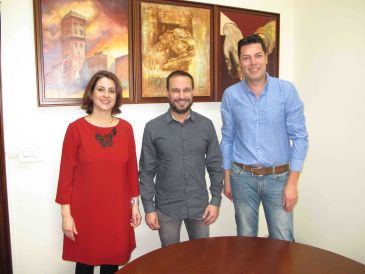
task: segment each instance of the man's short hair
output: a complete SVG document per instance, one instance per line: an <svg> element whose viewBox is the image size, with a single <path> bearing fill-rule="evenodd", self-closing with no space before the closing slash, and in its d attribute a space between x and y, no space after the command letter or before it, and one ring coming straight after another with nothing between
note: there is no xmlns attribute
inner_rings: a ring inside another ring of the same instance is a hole
<svg viewBox="0 0 365 274"><path fill-rule="evenodd" d="M263 50L265 54L267 53L267 49L263 40L258 34L254 34L247 36L238 41L238 56L240 56L240 51L241 47L246 46L244 45L257 44L255 43L261 44Z"/></svg>
<svg viewBox="0 0 365 274"><path fill-rule="evenodd" d="M176 76L182 76L189 77L191 81L192 87L193 90L194 88L194 80L191 74L185 71L181 70L176 70L172 72L168 75L166 82L166 87L168 91L169 89L169 83L170 79Z"/></svg>

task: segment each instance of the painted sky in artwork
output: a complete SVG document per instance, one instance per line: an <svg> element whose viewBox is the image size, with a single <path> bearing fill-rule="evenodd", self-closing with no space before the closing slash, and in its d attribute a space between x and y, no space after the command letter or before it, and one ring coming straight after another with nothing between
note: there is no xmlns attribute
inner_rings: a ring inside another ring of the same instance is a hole
<svg viewBox="0 0 365 274"><path fill-rule="evenodd" d="M61 37L61 23L62 17L66 15L71 10L85 17L86 21L86 54L88 58L98 52L102 52L115 58L124 55L128 54L128 0L42 0L42 22L43 46L44 60L49 60L49 62L44 64L46 71L52 67L62 62Z"/></svg>

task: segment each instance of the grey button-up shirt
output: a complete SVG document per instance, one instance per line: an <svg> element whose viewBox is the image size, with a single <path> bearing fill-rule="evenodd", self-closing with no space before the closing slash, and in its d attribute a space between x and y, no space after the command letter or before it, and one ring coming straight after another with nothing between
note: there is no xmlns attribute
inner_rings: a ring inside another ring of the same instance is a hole
<svg viewBox="0 0 365 274"><path fill-rule="evenodd" d="M222 159L215 129L211 120L191 110L190 117L181 123L173 119L170 110L164 114L148 122L145 127L139 166L140 189L143 206L146 213L153 212L156 208L174 218L181 219L201 219L209 199L205 177L205 167L208 172L211 184L209 189L212 197L210 204L220 206L223 183L223 176Z"/></svg>

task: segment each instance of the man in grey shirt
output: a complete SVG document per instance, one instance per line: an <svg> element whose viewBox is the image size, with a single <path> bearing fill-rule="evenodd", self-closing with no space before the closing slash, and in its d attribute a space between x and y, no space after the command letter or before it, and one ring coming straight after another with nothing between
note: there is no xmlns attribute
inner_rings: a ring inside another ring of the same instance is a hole
<svg viewBox="0 0 365 274"><path fill-rule="evenodd" d="M178 70L171 73L167 78L167 96L170 106L169 110L164 114L148 122L145 127L139 166L140 188L142 201L146 215L145 217L147 225L153 230L158 230L162 246L166 246L180 241L180 231L183 220L190 239L209 237L209 225L215 222L219 214L219 208L221 200L221 193L223 186L223 178L222 159L215 129L211 120L191 110L191 106L193 102L194 80L190 73ZM211 198L210 203L205 178L205 167L207 170L211 181L210 190Z"/></svg>

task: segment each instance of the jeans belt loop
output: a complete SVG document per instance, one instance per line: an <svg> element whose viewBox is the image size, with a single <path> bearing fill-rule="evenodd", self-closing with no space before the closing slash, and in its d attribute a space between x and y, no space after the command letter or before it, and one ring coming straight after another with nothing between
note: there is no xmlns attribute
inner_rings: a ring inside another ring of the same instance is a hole
<svg viewBox="0 0 365 274"><path fill-rule="evenodd" d="M256 175L253 173L257 170L259 170L263 168L261 167L252 167L251 170L251 176L255 176L260 177L265 176L262 174Z"/></svg>

